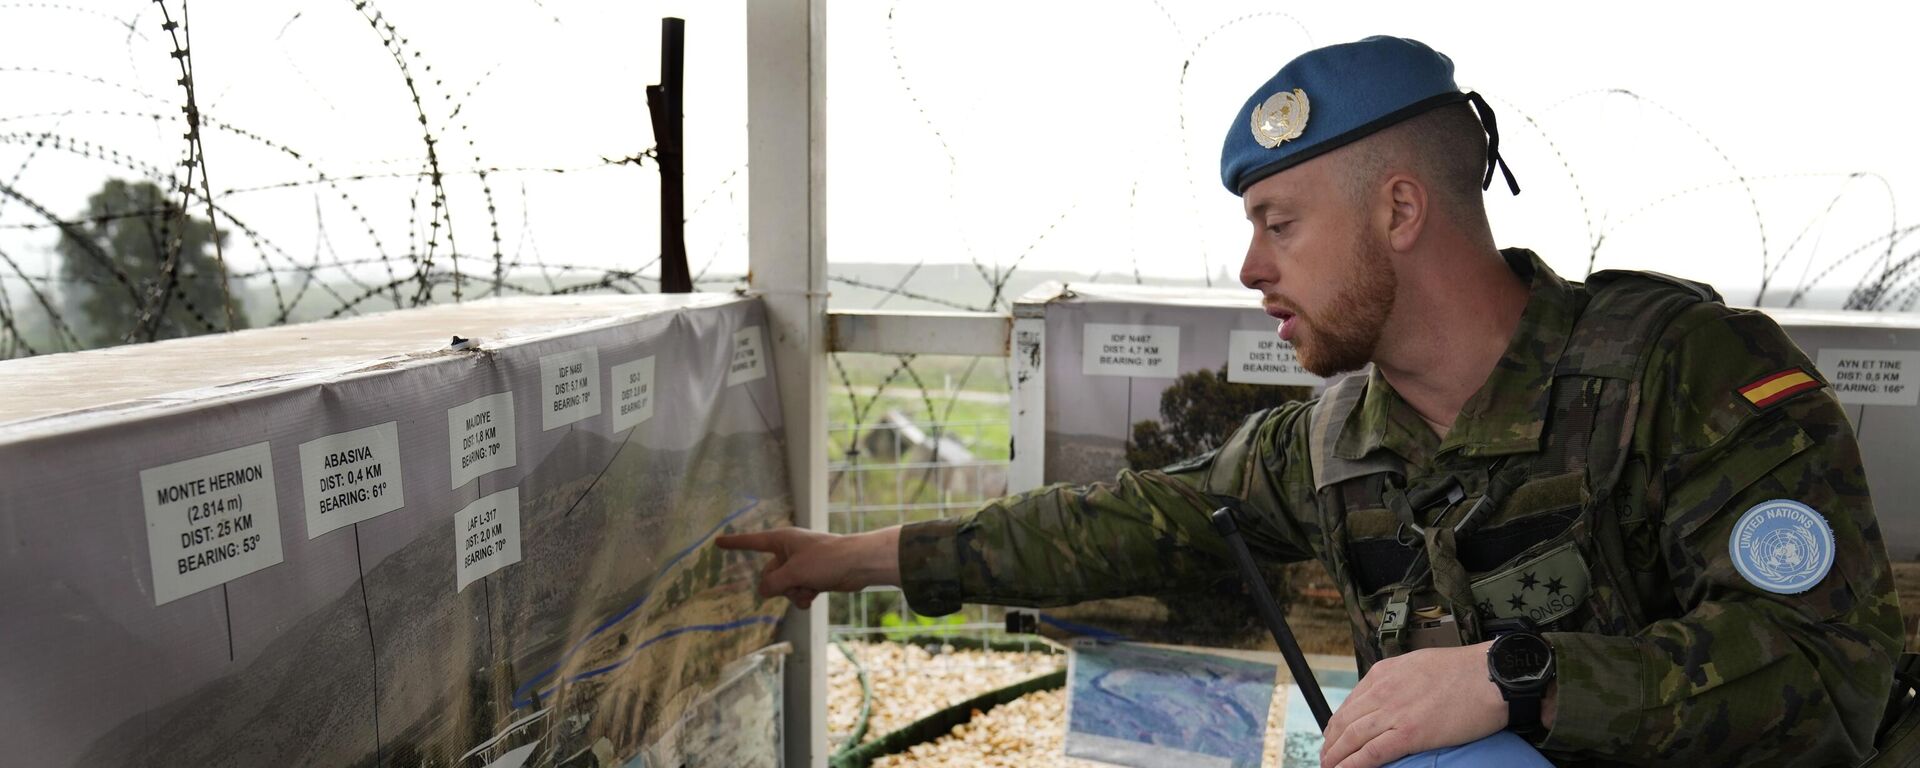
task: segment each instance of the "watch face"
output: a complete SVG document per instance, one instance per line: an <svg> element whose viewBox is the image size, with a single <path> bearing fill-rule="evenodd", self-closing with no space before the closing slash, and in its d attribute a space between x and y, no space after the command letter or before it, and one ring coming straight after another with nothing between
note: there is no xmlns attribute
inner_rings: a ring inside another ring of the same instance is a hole
<svg viewBox="0 0 1920 768"><path fill-rule="evenodd" d="M1510 683L1522 683L1542 680L1547 675L1552 658L1551 648L1543 638L1529 634L1515 634L1501 637L1490 648L1491 667L1500 680Z"/></svg>

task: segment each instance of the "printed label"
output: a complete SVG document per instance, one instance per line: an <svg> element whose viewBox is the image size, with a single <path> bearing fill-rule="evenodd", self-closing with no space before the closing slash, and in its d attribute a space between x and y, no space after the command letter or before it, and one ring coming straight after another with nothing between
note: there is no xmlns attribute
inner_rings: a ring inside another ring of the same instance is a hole
<svg viewBox="0 0 1920 768"><path fill-rule="evenodd" d="M650 356L616 366L611 369L612 390L615 394L614 412L612 417L613 429L617 432L631 428L645 421L653 415L655 357Z"/></svg>
<svg viewBox="0 0 1920 768"><path fill-rule="evenodd" d="M542 388L542 417L543 431L567 425L598 414L600 410L601 398L597 390L600 377L597 348L586 348L540 357Z"/></svg>
<svg viewBox="0 0 1920 768"><path fill-rule="evenodd" d="M1273 385L1317 386L1325 380L1309 372L1298 364L1295 349L1271 330L1236 330L1230 332L1227 372L1228 382Z"/></svg>
<svg viewBox="0 0 1920 768"><path fill-rule="evenodd" d="M463 591L470 583L521 560L519 490L516 486L478 499L457 513L454 520L455 532L457 591Z"/></svg>
<svg viewBox="0 0 1920 768"><path fill-rule="evenodd" d="M728 386L754 381L765 376L765 357L762 328L758 325L737 331L734 335L734 344L726 381Z"/></svg>
<svg viewBox="0 0 1920 768"><path fill-rule="evenodd" d="M1090 323L1085 326L1083 341L1083 375L1173 378L1178 374L1180 329L1174 326L1107 324Z"/></svg>
<svg viewBox="0 0 1920 768"><path fill-rule="evenodd" d="M1905 373L1915 372L1920 376L1920 351L1839 349L1821 349L1818 355L1817 366L1840 402L1847 404L1913 406L1920 404L1920 389L1916 388L1916 381L1906 380Z"/></svg>
<svg viewBox="0 0 1920 768"><path fill-rule="evenodd" d="M160 605L282 562L282 555L270 444L260 443L144 470L139 474L147 524L155 604Z"/></svg>
<svg viewBox="0 0 1920 768"><path fill-rule="evenodd" d="M387 422L367 428L325 436L299 445L301 476L306 505L306 516L309 538L398 509L404 505L397 422Z"/></svg>
<svg viewBox="0 0 1920 768"><path fill-rule="evenodd" d="M456 490L481 474L514 466L517 462L515 430L515 416L512 391L477 398L465 404L448 409L451 487Z"/></svg>

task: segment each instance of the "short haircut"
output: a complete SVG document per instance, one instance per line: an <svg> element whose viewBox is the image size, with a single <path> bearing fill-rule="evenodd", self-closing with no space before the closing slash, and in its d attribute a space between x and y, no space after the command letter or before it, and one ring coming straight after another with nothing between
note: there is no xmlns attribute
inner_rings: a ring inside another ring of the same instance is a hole
<svg viewBox="0 0 1920 768"><path fill-rule="evenodd" d="M1371 195L1386 174L1398 171L1410 171L1428 184L1430 197L1442 214L1465 226L1485 227L1485 206L1481 191L1486 167L1487 140L1480 122L1466 102L1439 107L1398 123L1352 145L1348 171L1343 179L1346 193L1357 202Z"/></svg>

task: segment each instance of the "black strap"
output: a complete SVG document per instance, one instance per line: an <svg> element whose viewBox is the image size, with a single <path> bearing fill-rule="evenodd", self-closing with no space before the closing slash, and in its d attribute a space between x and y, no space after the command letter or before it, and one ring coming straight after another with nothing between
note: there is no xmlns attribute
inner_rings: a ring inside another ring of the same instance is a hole
<svg viewBox="0 0 1920 768"><path fill-rule="evenodd" d="M1490 188L1496 165L1504 177L1513 195L1518 195L1520 190L1515 177L1499 151L1499 137L1495 115L1485 98L1476 92L1468 91L1467 96L1482 124L1488 137L1487 164L1485 175L1483 179L1483 190Z"/></svg>
<svg viewBox="0 0 1920 768"><path fill-rule="evenodd" d="M1507 729L1531 742L1537 742L1546 732L1542 722L1543 700L1544 693L1524 694L1511 694L1503 690L1502 695L1508 705L1509 719Z"/></svg>
<svg viewBox="0 0 1920 768"><path fill-rule="evenodd" d="M1888 742L1889 735L1920 705L1920 683L1920 654L1908 652L1901 654L1895 662L1893 685L1880 725L1876 730L1876 744L1883 748L1891 746Z"/></svg>

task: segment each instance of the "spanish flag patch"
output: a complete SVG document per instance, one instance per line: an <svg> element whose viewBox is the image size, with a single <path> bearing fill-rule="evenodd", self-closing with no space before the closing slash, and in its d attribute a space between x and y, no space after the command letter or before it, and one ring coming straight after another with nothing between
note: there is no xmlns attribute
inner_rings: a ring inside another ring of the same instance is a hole
<svg viewBox="0 0 1920 768"><path fill-rule="evenodd" d="M1778 372L1761 378L1739 389L1738 393L1758 409L1766 409L1799 393L1822 386L1821 382L1804 369L1795 367Z"/></svg>

